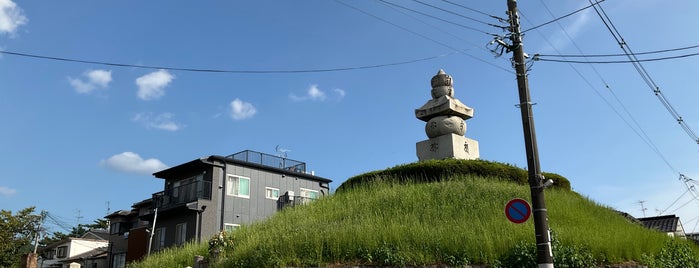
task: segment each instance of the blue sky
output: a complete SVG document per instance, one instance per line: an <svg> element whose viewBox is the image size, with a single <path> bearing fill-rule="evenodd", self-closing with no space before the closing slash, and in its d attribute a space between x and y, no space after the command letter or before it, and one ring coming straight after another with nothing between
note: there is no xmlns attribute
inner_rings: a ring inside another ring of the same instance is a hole
<svg viewBox="0 0 699 268"><path fill-rule="evenodd" d="M288 158L306 162L316 175L332 179L334 189L347 178L365 172L417 161L415 143L425 139L424 123L414 117L414 110L430 99L430 79L441 68L454 77L456 97L475 110L475 117L467 121L467 137L479 140L481 158L526 167L526 162L516 83L507 54L497 58L485 48L494 37L485 33L506 34L502 30L479 22L503 25L498 20L442 1L428 3L479 21L474 21L407 0L367 1L167 1L38 1L0 0L0 49L8 52L131 65L124 67L41 59L0 53L0 158L0 208L14 211L31 205L46 210L70 224L90 222L113 210L124 209L162 189L162 182L150 173L207 155L227 155L248 149L273 154L277 145L288 150ZM677 124L630 64L571 64L537 61L531 66L529 77L542 170L567 176L576 191L600 203L641 217L641 199L650 217L661 211L680 215L688 231L696 230L699 207L678 178L680 173L699 179L699 147ZM699 7L699 2L686 0L668 1L608 0L601 5L634 53L699 45L699 22L691 12ZM525 51L530 55L537 54L620 54L622 50L594 11L589 9L526 33L524 40ZM689 127L699 127L698 92L692 87L699 82L699 58L686 58L642 63ZM519 1L523 29L528 29L588 5L586 1L541 1ZM133 66L252 71L299 71L373 66L413 61L414 63L331 72L239 73L190 72L165 68L146 69ZM487 14L505 18L506 1L452 1ZM449 22L427 17L397 6L429 14ZM697 53L687 49L671 55ZM55 225L53 231L66 231Z"/></svg>

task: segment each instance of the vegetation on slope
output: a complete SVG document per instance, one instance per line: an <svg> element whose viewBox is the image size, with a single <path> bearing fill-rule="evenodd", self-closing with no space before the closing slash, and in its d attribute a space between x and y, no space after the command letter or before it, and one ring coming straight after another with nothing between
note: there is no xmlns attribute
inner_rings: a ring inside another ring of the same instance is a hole
<svg viewBox="0 0 699 268"><path fill-rule="evenodd" d="M470 264L484 264L496 267L526 267L533 264L534 229L532 221L521 224L510 223L504 216L504 205L513 198L529 199L528 187L510 180L466 175L457 175L426 183L404 183L414 178L374 177L371 183L360 183L308 205L285 209L267 221L245 226L228 235L213 239L211 244L221 252L214 267L261 267L318 266L338 264L355 265L387 265L392 266L445 264L455 266ZM672 242L668 251L668 238L663 234L649 230L629 221L615 212L566 189L547 189L546 194L551 229L555 233L554 256L558 264L566 263L573 267L588 267L593 263L601 264L634 261L653 265L668 263L665 259L674 260L678 251L684 256L680 265L666 267L690 267L697 264L698 249L683 242ZM155 260L175 257L167 256L150 258L134 267L170 267L191 265L193 251L200 252L207 248L203 245L193 245L183 262L164 262Z"/></svg>
<svg viewBox="0 0 699 268"><path fill-rule="evenodd" d="M341 192L348 188L363 184L370 183L377 178L383 180L389 179L401 183L420 183L441 181L448 177L453 178L459 175L490 177L515 182L521 184L528 184L528 174L526 170L509 164L484 160L472 160L447 159L443 160L433 160L411 163L397 166L383 170L370 172L352 177L346 180L336 191ZM569 190L571 189L570 183L568 179L560 175L553 173L543 172L545 179L552 179L554 183L552 187Z"/></svg>

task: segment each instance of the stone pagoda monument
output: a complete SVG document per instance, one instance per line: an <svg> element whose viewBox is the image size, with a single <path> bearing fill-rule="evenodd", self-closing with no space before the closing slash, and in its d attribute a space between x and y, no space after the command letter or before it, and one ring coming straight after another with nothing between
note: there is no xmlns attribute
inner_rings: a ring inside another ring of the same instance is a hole
<svg viewBox="0 0 699 268"><path fill-rule="evenodd" d="M465 120L469 119L473 117L474 110L460 102L458 99L454 98L453 78L442 70L439 70L438 74L431 79L432 90L431 91L432 99L421 107L415 110L415 116L419 119L426 122L425 131L429 139L416 143L418 160L423 161L433 159L444 159L448 158L463 159L479 159L479 150L477 141L465 137L466 125Z"/></svg>

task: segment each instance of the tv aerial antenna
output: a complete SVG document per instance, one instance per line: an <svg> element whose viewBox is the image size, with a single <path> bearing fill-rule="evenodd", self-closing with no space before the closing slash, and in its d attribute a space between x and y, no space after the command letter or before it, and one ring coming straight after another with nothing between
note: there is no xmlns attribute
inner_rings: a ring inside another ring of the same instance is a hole
<svg viewBox="0 0 699 268"><path fill-rule="evenodd" d="M286 159L287 157L287 153L291 151L291 150L280 147L280 145L278 145L275 147L275 151L278 153L279 157Z"/></svg>

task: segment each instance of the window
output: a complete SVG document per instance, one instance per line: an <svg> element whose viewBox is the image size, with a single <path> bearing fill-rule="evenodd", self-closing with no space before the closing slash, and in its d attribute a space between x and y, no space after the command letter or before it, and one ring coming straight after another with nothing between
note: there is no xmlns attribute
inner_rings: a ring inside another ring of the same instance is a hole
<svg viewBox="0 0 699 268"><path fill-rule="evenodd" d="M119 253L121 254L117 254L113 255L112 264L112 268L124 268L125 266L125 261L126 253Z"/></svg>
<svg viewBox="0 0 699 268"><path fill-rule="evenodd" d="M313 190L301 188L300 191L300 196L304 198L315 199L317 199L319 195L319 192L315 190Z"/></svg>
<svg viewBox="0 0 699 268"><path fill-rule="evenodd" d="M161 228L157 228L154 234L152 247L154 250L158 250L164 248L165 244L166 227L161 227Z"/></svg>
<svg viewBox="0 0 699 268"><path fill-rule="evenodd" d="M229 175L227 183L228 183L227 191L228 195L231 195L241 197L249 198L250 194L250 179L248 178L236 176Z"/></svg>
<svg viewBox="0 0 699 268"><path fill-rule="evenodd" d="M275 200L279 199L279 189L268 187L265 188L266 198Z"/></svg>
<svg viewBox="0 0 699 268"><path fill-rule="evenodd" d="M181 245L185 243L187 239L187 223L185 222L183 223L177 224L176 227L175 242L177 245Z"/></svg>
<svg viewBox="0 0 699 268"><path fill-rule="evenodd" d="M60 246L62 247L58 247L56 251L57 251L56 256L57 254L57 258L65 258L67 255L67 246Z"/></svg>
<svg viewBox="0 0 699 268"><path fill-rule="evenodd" d="M45 258L48 259L53 259L55 256L56 251L55 249L51 249L44 252L44 254Z"/></svg>
<svg viewBox="0 0 699 268"><path fill-rule="evenodd" d="M224 223L224 230L227 232L231 232L239 228L240 226L241 225L237 224Z"/></svg>

